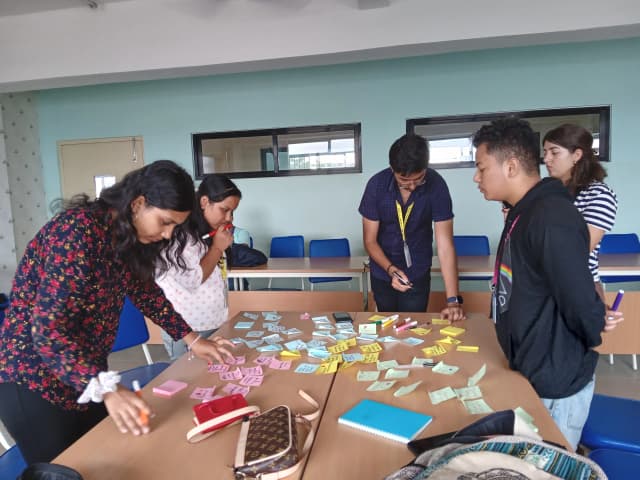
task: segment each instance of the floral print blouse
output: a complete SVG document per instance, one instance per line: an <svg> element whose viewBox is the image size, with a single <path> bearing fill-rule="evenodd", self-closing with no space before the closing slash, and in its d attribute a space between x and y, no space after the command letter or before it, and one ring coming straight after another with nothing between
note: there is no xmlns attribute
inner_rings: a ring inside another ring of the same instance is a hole
<svg viewBox="0 0 640 480"><path fill-rule="evenodd" d="M0 326L0 382L11 382L25 386L41 395L44 399L67 410L83 410L88 407L76 402L92 377L107 369L107 359L114 343L125 294L146 315L151 318L175 339L183 337L192 330L175 311L155 282L144 283L135 279L127 266L116 259L111 240L113 224L111 217L105 210L92 211L83 208L68 210L56 216L43 227L29 244L17 269L4 322Z"/></svg>

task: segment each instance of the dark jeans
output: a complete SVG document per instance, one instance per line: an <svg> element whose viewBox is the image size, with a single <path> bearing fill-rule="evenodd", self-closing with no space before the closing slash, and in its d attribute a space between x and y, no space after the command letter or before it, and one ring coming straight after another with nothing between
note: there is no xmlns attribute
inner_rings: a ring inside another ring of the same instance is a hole
<svg viewBox="0 0 640 480"><path fill-rule="evenodd" d="M27 463L31 464L37 462L49 462L108 415L103 403L89 403L89 411L67 411L49 402L41 397L39 393L33 392L27 388L13 383L0 383L0 418L11 435L18 445Z"/></svg>
<svg viewBox="0 0 640 480"><path fill-rule="evenodd" d="M413 285L411 289L404 293L394 289L391 285L391 278L384 280L371 276L371 285L378 312L426 312L427 308L430 291L430 270L426 275L412 281Z"/></svg>

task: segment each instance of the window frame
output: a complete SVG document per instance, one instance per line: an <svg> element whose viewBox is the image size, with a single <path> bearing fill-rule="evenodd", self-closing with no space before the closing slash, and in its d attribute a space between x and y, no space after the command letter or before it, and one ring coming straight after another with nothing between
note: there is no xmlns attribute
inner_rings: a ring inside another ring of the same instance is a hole
<svg viewBox="0 0 640 480"><path fill-rule="evenodd" d="M493 120L507 116L512 116L526 120L531 118L576 115L598 114L599 118L599 152L598 159L602 162L610 162L610 129L611 105L602 105L587 107L574 107L503 112L457 115L406 119L406 133L414 133L417 126L469 123L475 123L480 122L487 123ZM433 164L429 164L429 168L438 169L467 168L475 168L475 161L453 162ZM542 157L539 163L543 163ZM434 140L440 139L437 136Z"/></svg>
<svg viewBox="0 0 640 480"><path fill-rule="evenodd" d="M271 150L274 158L274 171L220 172L230 178L258 178L337 174L362 173L361 140L361 123L332 124L309 126L233 131L192 133L192 146L195 180L202 180L206 174L203 171L202 141L207 140L265 136L271 136L272 142ZM324 133L337 132L347 130L353 130L355 167L343 168L280 170L279 165L279 151L278 136L283 135Z"/></svg>

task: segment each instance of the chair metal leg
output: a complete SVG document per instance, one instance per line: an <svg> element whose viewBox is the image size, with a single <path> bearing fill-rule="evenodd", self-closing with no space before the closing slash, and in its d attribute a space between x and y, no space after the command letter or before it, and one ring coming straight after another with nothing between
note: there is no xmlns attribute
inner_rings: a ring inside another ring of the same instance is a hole
<svg viewBox="0 0 640 480"><path fill-rule="evenodd" d="M148 365L154 364L151 356L147 345L146 344L142 344L142 348Z"/></svg>
<svg viewBox="0 0 640 480"><path fill-rule="evenodd" d="M637 357L637 355L636 354L632 354L632 364L633 370L638 370Z"/></svg>
<svg viewBox="0 0 640 480"><path fill-rule="evenodd" d="M272 278L269 278L268 285L269 290L271 287L272 282Z"/></svg>
<svg viewBox="0 0 640 480"><path fill-rule="evenodd" d="M612 366L614 363L614 358L613 354L609 354L609 362Z"/></svg>
<svg viewBox="0 0 640 480"><path fill-rule="evenodd" d="M305 291L303 290L305 290L304 283L304 278L301 278L301 290Z"/></svg>
<svg viewBox="0 0 640 480"><path fill-rule="evenodd" d="M5 450L9 450L11 447L11 445L7 439L1 431L0 432L0 444Z"/></svg>
<svg viewBox="0 0 640 480"><path fill-rule="evenodd" d="M314 291L314 283L310 282L310 291Z"/></svg>

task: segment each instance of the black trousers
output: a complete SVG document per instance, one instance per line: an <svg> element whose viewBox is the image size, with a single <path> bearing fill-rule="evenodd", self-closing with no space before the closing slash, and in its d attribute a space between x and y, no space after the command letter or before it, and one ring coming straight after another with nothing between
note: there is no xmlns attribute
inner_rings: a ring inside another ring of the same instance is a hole
<svg viewBox="0 0 640 480"><path fill-rule="evenodd" d="M430 291L430 284L431 280L430 271L425 275L412 281L413 285L411 289L405 292L401 292L394 289L391 285L391 279L381 279L371 276L371 285L378 312L425 312L427 309Z"/></svg>
<svg viewBox="0 0 640 480"><path fill-rule="evenodd" d="M67 411L45 400L37 393L31 391L26 387L11 383L0 383L0 418L7 429L18 445L27 463L31 464L37 462L50 462L69 446L104 418L108 415L103 403L90 403L89 411Z"/></svg>

